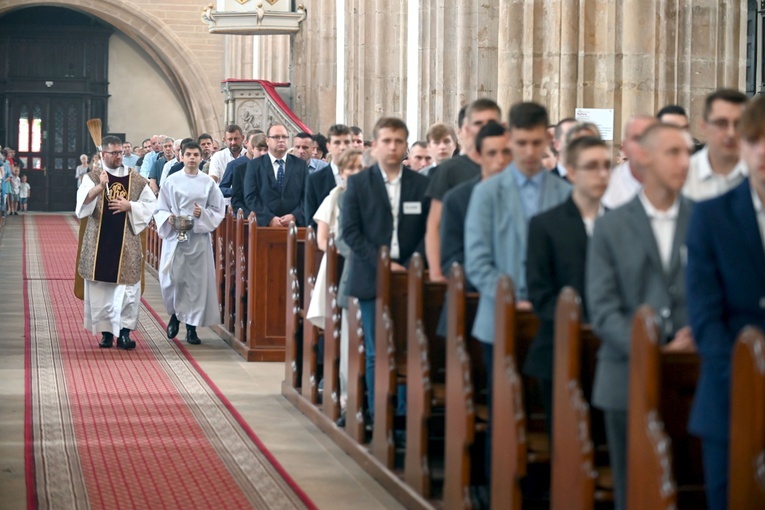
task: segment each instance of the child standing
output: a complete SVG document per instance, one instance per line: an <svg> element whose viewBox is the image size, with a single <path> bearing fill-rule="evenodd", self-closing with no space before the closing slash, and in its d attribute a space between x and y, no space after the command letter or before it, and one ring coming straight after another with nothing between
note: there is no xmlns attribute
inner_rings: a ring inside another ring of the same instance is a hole
<svg viewBox="0 0 765 510"><path fill-rule="evenodd" d="M10 181L11 187L11 214L18 215L19 192L20 186L20 179L19 174L20 170L19 166L14 166L12 176Z"/></svg>
<svg viewBox="0 0 765 510"><path fill-rule="evenodd" d="M19 209L23 212L27 212L28 200L31 194L31 188L27 180L27 175L21 175L21 181L19 187Z"/></svg>

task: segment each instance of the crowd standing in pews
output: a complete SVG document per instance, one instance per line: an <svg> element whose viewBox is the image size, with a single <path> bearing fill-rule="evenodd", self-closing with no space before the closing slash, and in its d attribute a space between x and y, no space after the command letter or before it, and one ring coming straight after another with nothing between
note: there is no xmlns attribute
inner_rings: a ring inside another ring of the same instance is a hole
<svg viewBox="0 0 765 510"><path fill-rule="evenodd" d="M612 152L595 126L568 117L552 125L544 106L529 102L514 104L504 125L500 107L488 97L476 100L459 111L457 132L447 123L433 123L424 140L407 147L408 128L400 118L383 117L375 124L368 149L360 127L334 124L323 134L303 132L292 135L279 123L245 134L238 125L227 126L223 151L214 152L215 140L205 133L195 140L153 135L134 164L160 198L154 219L165 241L160 276L170 319L168 335L174 337L181 321L191 326L186 341L199 343L193 326L220 323L219 300L233 298L232 288L219 295L221 281L213 282L213 247L226 254L224 271L255 262L257 252L242 246L260 230L313 226L322 264L300 270L306 280L292 290L313 289L297 322L333 332L328 363L339 350L339 371L324 368L332 398L342 410L350 392L366 394L367 419L354 404L353 424L373 424L377 398L393 399L397 416L407 413L406 371L392 359L378 360L381 341L393 349L415 349L421 365L408 375L427 374L425 401L417 394L416 413L450 413L442 388L450 348L465 349L461 367L473 393L474 431L486 437L483 449L469 441L479 476L468 477L466 484L506 484L506 473L491 473L493 451L507 451L508 441L518 443L530 460L551 463L555 454L534 452L531 434L516 436L491 424L507 418L507 409L492 409L507 396L508 373L495 374L496 353L508 346L516 350L517 383L526 402L524 427L530 432L536 419L550 437L558 407L555 387L556 301L563 288L572 287L569 308L580 298L579 322L587 350L599 344L592 380L584 383L583 399L604 414L591 414L593 431L604 427L613 491L607 498L617 510L626 508L629 455L630 364L633 317L643 304L654 309L662 353L699 351L702 367L689 430L702 439L708 508L727 508L727 492L731 358L734 341L745 325L765 326L765 223L762 200L765 195L765 99L753 100L734 90L718 90L707 96L700 125L706 144L703 148L690 137L688 116L680 106L670 104L655 116L637 113L627 117L618 165L612 168ZM408 289L390 289L390 299L413 299L413 305L391 303L380 316L380 278L399 286L408 270ZM168 217L185 213L197 218L189 242L179 243ZM474 341L446 342L449 305L460 314L465 337ZM397 374L384 396L376 386L378 364ZM461 289L462 303L446 303L446 274L456 274L452 287ZM224 196L243 218L223 221ZM508 301L518 313L503 323L497 314ZM363 376L363 388L349 371L349 357ZM392 452L392 445L376 439L374 450ZM245 319L230 317L226 323L245 330ZM189 284L186 272L209 275ZM433 477L427 468L406 481ZM432 494L429 484L416 483L420 494ZM501 397L493 398L495 381L501 381ZM432 300L418 310L416 299ZM252 281L245 297L254 301ZM523 466L521 476L538 477ZM473 496L475 508L488 502ZM431 452L417 440L418 452ZM302 355L316 356L309 345ZM360 337L361 349L349 349ZM218 248L222 234L229 244ZM530 411L538 403L542 414Z"/></svg>

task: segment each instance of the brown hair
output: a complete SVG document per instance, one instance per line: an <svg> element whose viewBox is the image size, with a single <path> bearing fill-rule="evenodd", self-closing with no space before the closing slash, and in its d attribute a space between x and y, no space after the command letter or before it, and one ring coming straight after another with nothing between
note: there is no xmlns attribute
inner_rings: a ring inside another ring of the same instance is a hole
<svg viewBox="0 0 765 510"><path fill-rule="evenodd" d="M381 117L376 123L373 129L373 139L377 140L380 130L385 128L395 130L403 130L405 133L405 137L408 138L409 134L408 128L406 124L402 119L395 117Z"/></svg>
<svg viewBox="0 0 765 510"><path fill-rule="evenodd" d="M757 95L746 107L743 111L738 128L739 135L746 141L753 142L765 136L765 96L761 95Z"/></svg>
<svg viewBox="0 0 765 510"><path fill-rule="evenodd" d="M706 96L703 114L703 120L707 121L713 107L713 103L718 100L734 104L745 105L749 98L743 93L738 90L732 89L720 89Z"/></svg>
<svg viewBox="0 0 765 510"><path fill-rule="evenodd" d="M565 165L575 167L580 154L585 150L596 147L601 147L607 149L607 145L601 138L593 136L585 136L572 140L567 148Z"/></svg>
<svg viewBox="0 0 765 510"><path fill-rule="evenodd" d="M427 132L426 137L427 142L438 142L449 136L451 137L453 142L457 144L457 139L456 134L453 128L445 123L436 123L431 125Z"/></svg>

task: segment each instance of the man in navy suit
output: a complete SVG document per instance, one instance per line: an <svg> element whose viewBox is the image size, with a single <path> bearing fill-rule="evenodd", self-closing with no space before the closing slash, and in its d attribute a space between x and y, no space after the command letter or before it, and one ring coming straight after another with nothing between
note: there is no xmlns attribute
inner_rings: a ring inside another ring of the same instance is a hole
<svg viewBox="0 0 765 510"><path fill-rule="evenodd" d="M268 153L249 161L244 179L244 197L247 208L255 213L258 226L287 227L292 220L299 226L305 226L303 211L303 200L307 170L305 160L286 154L289 138L286 127L276 123L268 128L267 135Z"/></svg>
<svg viewBox="0 0 765 510"><path fill-rule="evenodd" d="M727 503L729 453L730 385L732 350L737 336L746 325L754 325L765 330L765 251L763 247L765 228L765 212L762 205L765 200L765 97L757 96L743 112L739 126L741 157L749 171L749 178L726 194L697 205L691 217L687 238L688 260L686 277L688 310L690 322L701 359L701 369L689 426L690 431L701 438L707 499L710 510L726 509Z"/></svg>
<svg viewBox="0 0 765 510"><path fill-rule="evenodd" d="M407 148L408 128L400 118L382 117L376 124L373 131L373 147L378 163L348 178L344 201L342 222L342 237L351 249L347 295L359 298L365 337L366 380L370 413L374 410L375 326L375 308L378 250L383 246L390 246L391 266L393 271L404 271L409 259L415 251L423 253L425 231L430 201L425 195L429 179L403 166L402 162Z"/></svg>
<svg viewBox="0 0 765 510"><path fill-rule="evenodd" d="M304 204L306 224L316 229L316 224L313 220L314 215L323 201L329 194L332 189L343 181L336 163L344 151L352 146L352 135L351 130L348 126L341 124L331 125L328 131L327 147L332 157L332 162L327 166L317 170L309 175L306 184Z"/></svg>
<svg viewBox="0 0 765 510"><path fill-rule="evenodd" d="M567 159L558 163L565 164L565 176L573 185L572 194L561 204L532 218L529 223L526 265L526 276L529 300L541 322L539 331L530 348L523 366L524 373L539 380L542 399L546 413L548 434L552 427L552 395L555 309L558 295L564 286L573 286L585 303L585 270L587 246L593 231L595 220L605 212L601 201L610 180L611 158L606 143L597 137L588 136L575 139L561 152Z"/></svg>

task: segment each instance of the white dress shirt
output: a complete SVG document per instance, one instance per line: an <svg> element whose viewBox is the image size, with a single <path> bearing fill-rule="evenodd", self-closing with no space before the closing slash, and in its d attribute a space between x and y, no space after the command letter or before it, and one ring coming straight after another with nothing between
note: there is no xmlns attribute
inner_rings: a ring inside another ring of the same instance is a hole
<svg viewBox="0 0 765 510"><path fill-rule="evenodd" d="M208 175L217 179L219 184L224 174L227 164L235 159L229 148L226 148L217 152L211 157L209 165Z"/></svg>
<svg viewBox="0 0 765 510"><path fill-rule="evenodd" d="M566 177L568 172L564 165L559 162L558 162L556 166L557 169L560 176L561 177Z"/></svg>
<svg viewBox="0 0 765 510"><path fill-rule="evenodd" d="M678 198L671 207L665 211L659 211L652 205L645 195L641 190L639 197L642 204L649 219L658 248L663 268L666 273L669 269L673 243L679 210L680 202Z"/></svg>
<svg viewBox="0 0 765 510"><path fill-rule="evenodd" d="M606 191L601 201L604 206L610 209L615 209L625 204L634 198L642 188L642 184L633 176L628 161L619 165L614 168Z"/></svg>
<svg viewBox="0 0 765 510"><path fill-rule="evenodd" d="M285 176L286 178L286 155L281 158L277 158L272 154L268 151L268 155L271 161L272 167L274 173L274 177L278 180L278 170L279 166L276 160L281 159L283 168L284 168Z"/></svg>
<svg viewBox="0 0 765 510"><path fill-rule="evenodd" d="M391 212L393 217L393 230L390 249L390 256L392 260L398 259L400 255L399 241L397 232L401 190L401 180L403 172L401 168L396 178L389 180L387 175L381 167L380 170L385 185L391 208Z"/></svg>
<svg viewBox="0 0 765 510"><path fill-rule="evenodd" d="M710 164L708 147L705 147L691 157L689 172L682 193L689 198L696 201L706 200L721 195L740 184L749 175L744 163L739 161L729 174L725 175L715 173Z"/></svg>

